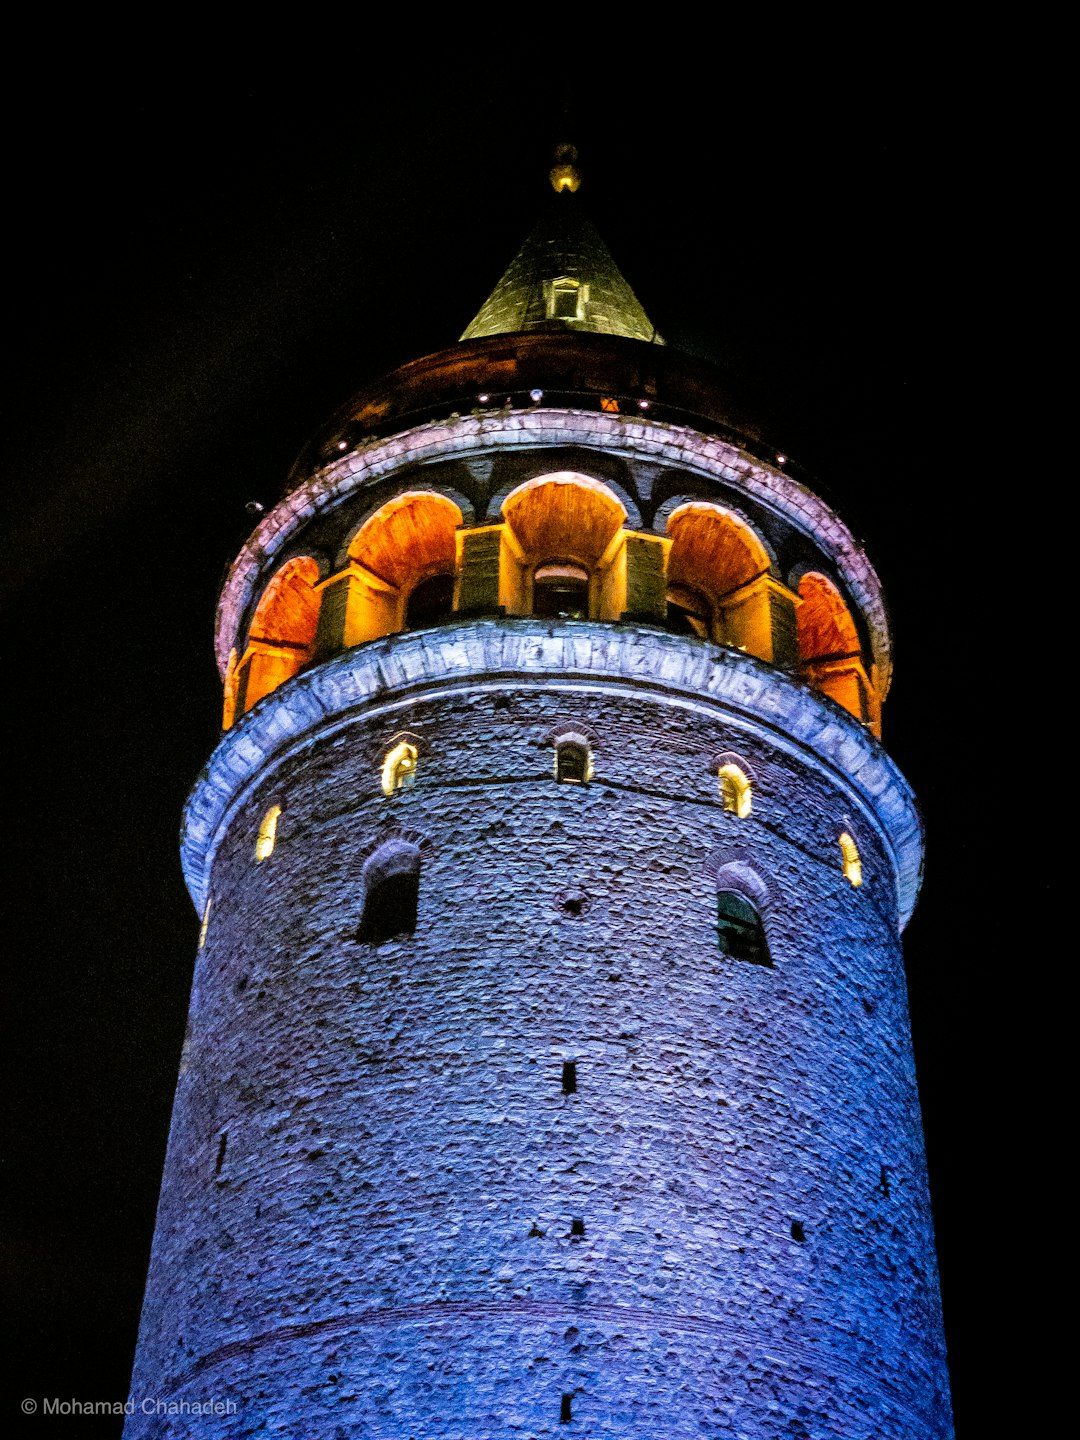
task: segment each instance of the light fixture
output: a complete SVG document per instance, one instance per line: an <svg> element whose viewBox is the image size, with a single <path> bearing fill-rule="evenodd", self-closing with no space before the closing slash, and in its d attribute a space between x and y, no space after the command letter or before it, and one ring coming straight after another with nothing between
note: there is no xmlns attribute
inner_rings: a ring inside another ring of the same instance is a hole
<svg viewBox="0 0 1080 1440"><path fill-rule="evenodd" d="M477 399L479 404L487 404L491 396L488 393L479 393Z"/></svg>
<svg viewBox="0 0 1080 1440"><path fill-rule="evenodd" d="M776 463L781 466L785 465L787 458L783 453L778 453L776 456Z"/></svg>
<svg viewBox="0 0 1080 1440"><path fill-rule="evenodd" d="M339 451L344 451L347 447L347 442L344 440L340 440L338 443L338 447Z"/></svg>
<svg viewBox="0 0 1080 1440"><path fill-rule="evenodd" d="M643 411L648 409L651 403L646 399L640 399L638 402L638 407Z"/></svg>
<svg viewBox="0 0 1080 1440"><path fill-rule="evenodd" d="M540 388L535 388L530 391L530 399L535 404L539 404L543 397L543 392Z"/></svg>

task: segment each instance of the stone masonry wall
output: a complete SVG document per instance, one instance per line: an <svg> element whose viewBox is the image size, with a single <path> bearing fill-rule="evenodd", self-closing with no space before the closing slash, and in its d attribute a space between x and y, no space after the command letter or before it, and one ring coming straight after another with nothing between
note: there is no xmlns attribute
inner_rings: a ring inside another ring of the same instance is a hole
<svg viewBox="0 0 1080 1440"><path fill-rule="evenodd" d="M218 1420L131 1419L127 1436L291 1437L295 1440L489 1440L550 1435L935 1440L951 1433L921 1132L890 865L869 824L858 830L866 883L854 890L843 877L836 837L851 809L828 776L720 715L687 714L657 694L575 693L511 678L470 694L421 695L294 748L242 800L214 857L207 943L199 954L132 1394L235 1400L236 1415ZM417 932L376 947L358 942L364 859L394 833L421 845ZM715 867L734 855L752 866L769 890L765 921L773 969L733 961L717 951ZM596 777L585 787L555 782L551 739L563 729L591 737ZM744 820L722 810L712 757L731 750L754 774L753 812ZM420 749L416 785L388 799L378 785L382 754L404 732ZM252 856L260 819L271 804L283 807L273 854L260 864ZM577 1093L562 1093L564 1060L576 1061Z"/></svg>

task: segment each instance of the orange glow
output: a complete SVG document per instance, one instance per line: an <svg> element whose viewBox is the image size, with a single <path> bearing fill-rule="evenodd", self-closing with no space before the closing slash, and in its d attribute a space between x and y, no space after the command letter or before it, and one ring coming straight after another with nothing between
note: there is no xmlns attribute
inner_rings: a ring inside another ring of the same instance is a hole
<svg viewBox="0 0 1080 1440"><path fill-rule="evenodd" d="M247 650L239 668L235 707L250 710L255 703L297 673L312 657L319 613L319 599L315 589L319 579L317 562L309 557L299 557L284 564L271 579L260 601L250 628Z"/></svg>
<svg viewBox="0 0 1080 1440"><path fill-rule="evenodd" d="M753 530L731 512L709 502L691 502L679 507L667 521L672 540L668 564L668 580L673 604L686 608L679 596L696 595L709 603L697 606L701 621L710 625L712 639L737 647L766 660L773 660L773 634L770 592L783 589L769 576L769 555Z"/></svg>
<svg viewBox="0 0 1080 1440"><path fill-rule="evenodd" d="M533 576L539 567L542 571L554 565L579 566L589 575L589 615L593 618L618 619L625 607L625 508L612 491L600 482L573 472L562 472L528 481L509 495L501 507L507 522L506 545L512 553L519 582L507 608L513 613L530 613L533 607Z"/></svg>
<svg viewBox="0 0 1080 1440"><path fill-rule="evenodd" d="M822 574L809 572L800 579L799 594L802 601L797 613L799 650L805 676L812 685L866 724L875 734L880 735L880 702L863 665L858 636L853 619L836 586Z"/></svg>
<svg viewBox="0 0 1080 1440"><path fill-rule="evenodd" d="M236 711L238 679L237 652L234 646L230 651L224 682L222 729L227 731L234 723Z"/></svg>
<svg viewBox="0 0 1080 1440"><path fill-rule="evenodd" d="M433 492L409 491L392 499L366 521L349 546L349 557L398 590L410 588L424 575L454 570L455 562L455 532L462 522L461 510L449 498Z"/></svg>
<svg viewBox="0 0 1080 1440"><path fill-rule="evenodd" d="M211 900L208 898L204 911L201 922L198 941L198 949L200 950L204 948L207 936L211 909Z"/></svg>

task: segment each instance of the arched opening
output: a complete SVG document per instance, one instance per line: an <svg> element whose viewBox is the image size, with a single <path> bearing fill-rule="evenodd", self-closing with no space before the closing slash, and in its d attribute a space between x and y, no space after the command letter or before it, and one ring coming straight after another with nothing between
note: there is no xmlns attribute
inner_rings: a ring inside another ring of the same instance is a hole
<svg viewBox="0 0 1080 1440"><path fill-rule="evenodd" d="M684 585L669 585L666 595L666 627L675 634L694 635L700 638L709 639L713 632L712 605L703 593Z"/></svg>
<svg viewBox="0 0 1080 1440"><path fill-rule="evenodd" d="M456 532L462 521L461 511L452 500L433 491L408 491L387 502L363 524L348 547L349 569L337 580L343 589L341 645L345 648L406 628L419 629L438 623L452 612L456 561Z"/></svg>
<svg viewBox="0 0 1080 1440"><path fill-rule="evenodd" d="M418 913L418 894L420 871L420 852L416 845L401 839L393 839L380 846L362 867L365 890L364 904L357 936L358 941L378 946L395 937L415 933Z"/></svg>
<svg viewBox="0 0 1080 1440"><path fill-rule="evenodd" d="M843 832L839 837L839 842L842 858L842 868L845 877L853 887L861 886L863 877L861 860L857 845L849 833Z"/></svg>
<svg viewBox="0 0 1080 1440"><path fill-rule="evenodd" d="M587 782L592 776L593 770L590 750L587 743L575 740L563 740L556 744L555 767L556 778L559 782L580 784Z"/></svg>
<svg viewBox="0 0 1080 1440"><path fill-rule="evenodd" d="M384 794L391 795L404 788L411 786L415 780L418 757L417 747L403 740L389 750L384 758L381 773L381 783Z"/></svg>
<svg viewBox="0 0 1080 1440"><path fill-rule="evenodd" d="M669 616L706 638L741 648L762 658L772 659L773 646L768 592L756 583L769 575L770 558L762 542L745 521L713 503L693 501L677 508L667 520L672 542L668 560Z"/></svg>
<svg viewBox="0 0 1080 1440"><path fill-rule="evenodd" d="M752 805L752 790L751 781L741 767L733 763L727 763L720 766L718 771L719 787L724 810L734 814L741 819L750 816Z"/></svg>
<svg viewBox="0 0 1080 1440"><path fill-rule="evenodd" d="M319 615L319 597L315 588L319 580L318 564L312 557L298 557L284 564L272 577L259 602L249 630L247 650L238 671L235 693L235 709L245 711L298 672L312 657Z"/></svg>
<svg viewBox="0 0 1080 1440"><path fill-rule="evenodd" d="M732 959L770 967L772 963L767 946L763 923L757 910L745 896L735 891L721 890L717 898L717 932L720 951Z"/></svg>
<svg viewBox="0 0 1080 1440"><path fill-rule="evenodd" d="M411 630L427 628L438 624L452 613L455 582L454 573L439 573L421 580L409 593L405 613L405 628Z"/></svg>
<svg viewBox="0 0 1080 1440"><path fill-rule="evenodd" d="M825 575L809 571L799 580L799 595L802 602L797 613L799 653L805 676L813 686L841 705L877 733L880 719L880 706L863 664L859 639L854 621L837 587Z"/></svg>
<svg viewBox="0 0 1080 1440"><path fill-rule="evenodd" d="M540 617L580 619L587 618L589 611L589 572L584 567L569 563L549 563L537 567L533 575L533 613Z"/></svg>
<svg viewBox="0 0 1080 1440"><path fill-rule="evenodd" d="M530 613L550 618L618 618L622 614L625 576L620 590L617 582L625 567L624 545L619 544L627 513L623 504L605 484L574 472L560 472L526 482L508 495L501 508L511 537L510 544L517 573L516 581L504 585L510 613Z"/></svg>

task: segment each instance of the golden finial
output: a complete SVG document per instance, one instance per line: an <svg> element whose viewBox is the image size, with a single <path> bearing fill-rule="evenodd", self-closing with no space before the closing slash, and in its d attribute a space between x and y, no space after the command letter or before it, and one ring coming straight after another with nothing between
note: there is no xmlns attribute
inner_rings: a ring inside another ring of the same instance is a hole
<svg viewBox="0 0 1080 1440"><path fill-rule="evenodd" d="M556 147L554 164L549 172L549 176L553 189L558 193L565 191L576 192L581 182L581 176L577 167L578 153L575 145L564 143Z"/></svg>

